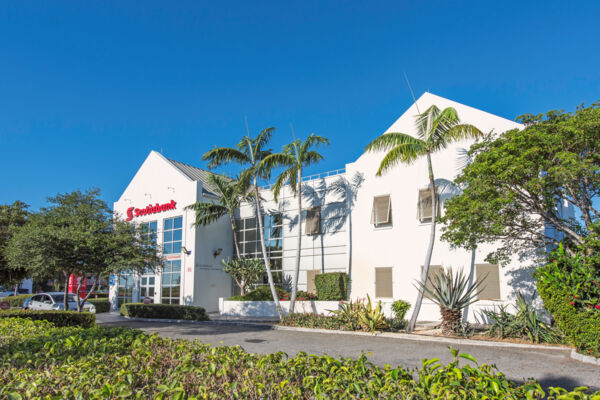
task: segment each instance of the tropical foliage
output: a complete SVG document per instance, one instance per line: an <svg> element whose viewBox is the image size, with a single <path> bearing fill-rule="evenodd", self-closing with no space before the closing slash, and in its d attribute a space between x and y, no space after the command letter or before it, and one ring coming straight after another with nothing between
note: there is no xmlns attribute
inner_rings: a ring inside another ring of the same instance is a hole
<svg viewBox="0 0 600 400"><path fill-rule="evenodd" d="M322 301L334 301L345 300L347 295L348 277L346 273L340 272L333 272L329 273L323 273L315 275L315 286L318 299Z"/></svg>
<svg viewBox="0 0 600 400"><path fill-rule="evenodd" d="M283 353L264 355L247 353L241 347L211 346L197 342L168 339L125 328L56 328L48 322L14 319L0 320L0 398L50 398L73 399L139 398L170 399L352 399L359 398L380 399L399 398L430 399L435 398L540 399L547 395L549 399L557 399L559 395L585 400L598 399L583 388L569 394L563 389L552 389L545 393L537 382L529 380L522 384L515 384L491 366L477 363L472 356L452 350L453 360L445 366L436 359L424 360L421 369L410 371L401 367L376 367L363 355L356 359L300 354L290 358Z"/></svg>
<svg viewBox="0 0 600 400"><path fill-rule="evenodd" d="M88 328L94 327L96 322L95 314L84 312L53 310L6 310L4 311L0 311L0 321L11 318L23 319L37 321L46 321L50 322L57 327L70 327L74 326Z"/></svg>
<svg viewBox="0 0 600 400"><path fill-rule="evenodd" d="M455 180L464 189L462 193L446 202L442 239L456 246L472 248L479 243L501 243L500 247L488 256L491 261L507 262L512 255L532 256L531 250L557 246L563 236L568 244L580 245L600 215L598 197L600 190L600 102L589 107L581 107L574 113L552 111L544 115L524 115L519 118L526 126L523 130L514 129L499 136L489 136L479 143L472 146L469 152L472 161ZM581 213L581 218L570 218L564 215L562 204L567 204ZM537 257L543 260L546 254L542 251Z"/></svg>
<svg viewBox="0 0 600 400"><path fill-rule="evenodd" d="M300 263L302 234L302 216L303 212L302 195L302 186L303 172L304 168L317 163L323 159L323 156L313 149L323 145L329 144L329 139L313 134L312 134L303 142L297 139L284 146L282 152L268 155L262 163L262 167L268 172L283 166L283 170L278 176L272 188L275 201L278 201L279 196L283 187L288 184L292 192L297 199L298 213L298 229L297 242L296 261L294 273L292 277L292 286L290 304L290 312L294 312L300 267Z"/></svg>
<svg viewBox="0 0 600 400"><path fill-rule="evenodd" d="M243 295L247 293L247 289L253 285L259 282L264 275L265 271L265 265L263 260L250 258L236 258L230 259L222 260L221 264L224 266L223 271L232 277L240 289L241 294Z"/></svg>
<svg viewBox="0 0 600 400"><path fill-rule="evenodd" d="M216 147L203 155L203 160L208 161L208 166L212 168L231 163L237 163L243 166L244 169L240 172L239 180L243 182L247 182L253 186L256 215L263 258L266 267L267 277L273 300L280 318L283 315L277 294L271 269L270 257L267 251L265 243L261 199L259 191L259 179L269 178L271 171L263 163L264 159L271 154L271 150L267 148L275 128L270 127L261 131L256 137L251 137L248 131L248 135L242 138L235 148L223 147Z"/></svg>
<svg viewBox="0 0 600 400"><path fill-rule="evenodd" d="M6 248L10 239L13 235L16 228L25 225L29 216L28 207L26 204L16 200L13 204L0 205L0 283L7 286L18 285L23 279L27 277L28 273L26 266L19 264L20 265L9 264L6 253Z"/></svg>
<svg viewBox="0 0 600 400"><path fill-rule="evenodd" d="M371 142L366 148L366 152L386 152L377 171L377 176L381 175L399 164L410 164L422 157L426 157L428 169L430 195L432 200L432 220L430 230L429 244L423 265L422 282L427 281L435 239L438 203L431 155L446 148L450 143L471 138L478 138L482 136L482 132L471 124L462 124L456 110L450 107L441 110L433 104L425 112L417 114L416 121L417 137L404 133L392 132L381 135ZM423 297L423 292L419 291L412 316L408 328L409 333L414 329L421 306Z"/></svg>
<svg viewBox="0 0 600 400"><path fill-rule="evenodd" d="M120 306L120 314L126 317L139 318L164 319L187 320L204 321L210 320L203 307L185 305L163 304L125 303Z"/></svg>
<svg viewBox="0 0 600 400"><path fill-rule="evenodd" d="M429 295L430 299L439 306L442 319L442 331L445 333L453 333L460 325L462 317L462 310L469 305L475 302L485 278L478 280L472 284L474 278L470 275L466 277L461 269L455 273L451 268L440 272L433 277L429 277L428 280L430 287L423 281L417 283L419 292Z"/></svg>

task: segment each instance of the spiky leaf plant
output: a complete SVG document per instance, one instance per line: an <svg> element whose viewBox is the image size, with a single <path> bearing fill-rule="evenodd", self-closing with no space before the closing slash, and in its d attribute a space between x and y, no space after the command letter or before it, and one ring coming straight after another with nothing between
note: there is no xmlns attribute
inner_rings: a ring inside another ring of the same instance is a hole
<svg viewBox="0 0 600 400"><path fill-rule="evenodd" d="M442 319L442 330L444 334L449 334L453 333L455 328L460 324L462 316L462 310L466 307L475 302L482 289L481 285L484 282L485 278L478 280L472 284L472 275L465 276L461 268L456 274L452 269L447 269L432 277L427 278L432 287L427 287L425 282L421 281L417 281L417 288L422 292L430 297L432 301L439 306Z"/></svg>

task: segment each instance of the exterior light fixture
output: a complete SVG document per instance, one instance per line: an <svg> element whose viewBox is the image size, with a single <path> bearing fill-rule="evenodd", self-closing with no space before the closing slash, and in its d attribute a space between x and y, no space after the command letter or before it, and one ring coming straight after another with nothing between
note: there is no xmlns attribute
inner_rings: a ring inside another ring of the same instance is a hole
<svg viewBox="0 0 600 400"><path fill-rule="evenodd" d="M191 253L191 251L190 250L186 250L188 249L184 246L183 245L181 249L182 253L183 253L187 255L190 255Z"/></svg>
<svg viewBox="0 0 600 400"><path fill-rule="evenodd" d="M214 252L213 254L214 258L215 258L222 253L223 249L221 248L217 248Z"/></svg>

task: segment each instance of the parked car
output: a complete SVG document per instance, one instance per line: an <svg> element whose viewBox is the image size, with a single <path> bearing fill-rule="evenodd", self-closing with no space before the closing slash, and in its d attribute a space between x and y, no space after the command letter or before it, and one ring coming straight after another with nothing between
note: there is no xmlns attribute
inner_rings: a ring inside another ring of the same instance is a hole
<svg viewBox="0 0 600 400"><path fill-rule="evenodd" d="M24 308L34 310L64 310L64 292L48 292L46 293L40 293L33 296L24 303ZM68 310L77 310L77 301L75 295L71 294L68 294ZM85 302L83 305L83 311L94 313L97 311L95 307L92 303Z"/></svg>

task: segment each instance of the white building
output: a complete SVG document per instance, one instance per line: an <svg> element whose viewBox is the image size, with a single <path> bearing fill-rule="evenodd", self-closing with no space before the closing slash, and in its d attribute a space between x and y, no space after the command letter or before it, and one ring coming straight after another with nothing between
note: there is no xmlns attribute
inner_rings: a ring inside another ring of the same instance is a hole
<svg viewBox="0 0 600 400"><path fill-rule="evenodd" d="M428 182L426 160L422 159L409 166L400 165L381 177L374 176L384 154L369 153L346 165L345 169L306 178L304 190L300 290L314 290L314 275L323 272L346 271L351 279L351 298L370 296L387 304L396 299L403 299L413 303L417 295L414 282L419 279L429 239L431 206L426 207ZM196 228L192 227L193 213L182 208L198 200L216 198L206 183L207 172L166 158L152 151L113 209L124 216L131 209L134 222L146 223L165 247L167 260L162 274L141 277L121 277L111 292L127 301L149 295L157 302L175 302L205 306L208 311L216 311L219 297L229 297L232 292L231 279L221 271L220 260L233 255L232 232L227 217L208 227ZM474 255L469 251L454 249L439 239L441 233L438 229L431 265L433 273L441 268L462 268L468 273L473 265L476 276L487 275L486 286L478 302L469 309L469 319L473 320L479 309L506 302L513 298L516 290L528 286L528 278L517 261L505 268L487 264L483 259L494 247L482 244ZM289 190L284 190L277 204L268 188L264 188L265 228L273 270L278 282L286 286L294 269L298 229L296 202ZM416 102L421 112L434 104L440 108L454 107L462 121L474 125L484 132L501 133L514 128L521 129L521 124L425 92ZM444 200L458 193L451 183L458 173L459 149L468 149L471 142L455 143L432 157L442 211ZM240 208L238 223L242 254L259 256L260 252L253 205L247 204ZM414 104L384 132L416 133L414 122L418 107ZM173 200L176 208L135 217L135 208L165 204ZM439 309L425 298L420 316L421 320L439 320ZM380 133L375 132L359 146L364 146ZM192 253L180 252L182 246Z"/></svg>

